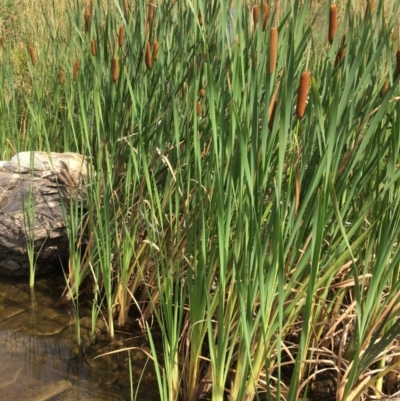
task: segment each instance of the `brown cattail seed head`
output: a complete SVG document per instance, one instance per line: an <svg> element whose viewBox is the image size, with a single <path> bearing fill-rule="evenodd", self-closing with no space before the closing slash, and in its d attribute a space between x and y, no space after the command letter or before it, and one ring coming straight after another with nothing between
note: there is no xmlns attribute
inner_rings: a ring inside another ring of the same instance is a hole
<svg viewBox="0 0 400 401"><path fill-rule="evenodd" d="M199 116L201 115L202 107L201 101L197 101L196 109L197 111L197 115Z"/></svg>
<svg viewBox="0 0 400 401"><path fill-rule="evenodd" d="M59 84L61 85L63 84L65 79L65 75L64 70L60 70L59 75Z"/></svg>
<svg viewBox="0 0 400 401"><path fill-rule="evenodd" d="M396 56L396 79L399 75L400 77L400 48L398 51L397 49Z"/></svg>
<svg viewBox="0 0 400 401"><path fill-rule="evenodd" d="M276 110L278 102L276 99L273 104L271 114L268 122L268 126L270 130L273 128L274 121L276 112Z"/></svg>
<svg viewBox="0 0 400 401"><path fill-rule="evenodd" d="M266 1L265 3L264 1L263 6L263 31L267 30L266 29L269 15L269 7Z"/></svg>
<svg viewBox="0 0 400 401"><path fill-rule="evenodd" d="M204 24L202 16L200 9L198 12L198 21L200 26L203 26L203 22Z"/></svg>
<svg viewBox="0 0 400 401"><path fill-rule="evenodd" d="M278 34L278 30L276 27L272 27L270 31L270 74L274 74L276 64L277 56Z"/></svg>
<svg viewBox="0 0 400 401"><path fill-rule="evenodd" d="M254 5L252 10L253 18L253 23L254 29L255 31L258 23L259 13L259 7L256 5Z"/></svg>
<svg viewBox="0 0 400 401"><path fill-rule="evenodd" d="M118 61L117 57L113 57L112 61L111 70L112 80L114 83L118 80L119 74L119 70Z"/></svg>
<svg viewBox="0 0 400 401"><path fill-rule="evenodd" d="M154 0L150 0L148 11L148 23L151 24L153 20L155 8Z"/></svg>
<svg viewBox="0 0 400 401"><path fill-rule="evenodd" d="M338 9L336 4L334 4L330 6L329 23L329 31L328 35L329 43L331 44L333 43L335 34L337 29L338 17Z"/></svg>
<svg viewBox="0 0 400 401"><path fill-rule="evenodd" d="M80 65L79 61L76 61L73 67L73 80L75 81L77 79L80 66Z"/></svg>
<svg viewBox="0 0 400 401"><path fill-rule="evenodd" d="M127 16L129 11L127 0L123 0L123 11L125 16Z"/></svg>
<svg viewBox="0 0 400 401"><path fill-rule="evenodd" d="M148 41L146 42L145 55L145 62L147 69L151 69L152 65L152 54L150 49L150 45Z"/></svg>
<svg viewBox="0 0 400 401"><path fill-rule="evenodd" d="M89 7L87 7L86 6L84 15L85 25L85 30L87 33L90 29L90 21L91 19Z"/></svg>
<svg viewBox="0 0 400 401"><path fill-rule="evenodd" d="M92 39L90 42L91 52L93 56L96 56L96 45L94 40Z"/></svg>
<svg viewBox="0 0 400 401"><path fill-rule="evenodd" d="M124 26L120 26L119 31L118 39L118 43L119 47L122 47L124 42L125 33L125 29Z"/></svg>
<svg viewBox="0 0 400 401"><path fill-rule="evenodd" d="M381 95L383 98L389 86L389 84L388 79L386 79L382 87L381 91Z"/></svg>
<svg viewBox="0 0 400 401"><path fill-rule="evenodd" d="M36 61L34 49L31 45L29 48L29 51L32 65L34 66L36 65Z"/></svg>
<svg viewBox="0 0 400 401"><path fill-rule="evenodd" d="M153 60L157 61L158 59L159 44L158 41L154 41L153 44L153 53L152 51Z"/></svg>
<svg viewBox="0 0 400 401"><path fill-rule="evenodd" d="M203 88L201 89L200 89L199 93L199 97L202 98L205 96L205 89Z"/></svg>
<svg viewBox="0 0 400 401"><path fill-rule="evenodd" d="M5 38L2 36L1 35L0 41L1 47L4 48L5 48Z"/></svg>
<svg viewBox="0 0 400 401"><path fill-rule="evenodd" d="M309 82L309 73L306 71L301 74L299 86L298 91L298 95L296 109L296 114L298 118L302 118L304 115L306 106L308 90Z"/></svg>
<svg viewBox="0 0 400 401"><path fill-rule="evenodd" d="M342 38L341 44L341 48L338 52L335 61L335 66L341 62L345 55L346 51L345 47L346 39L346 35L344 34Z"/></svg>

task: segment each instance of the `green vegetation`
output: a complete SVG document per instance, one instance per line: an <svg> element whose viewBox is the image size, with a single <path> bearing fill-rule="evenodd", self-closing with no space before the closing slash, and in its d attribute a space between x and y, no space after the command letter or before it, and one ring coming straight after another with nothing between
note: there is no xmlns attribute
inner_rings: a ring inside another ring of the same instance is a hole
<svg viewBox="0 0 400 401"><path fill-rule="evenodd" d="M259 4L258 24L254 30L252 6L237 0L233 19L230 0L159 1L150 18L148 2L110 1L94 1L87 8L77 1L68 5L63 22L56 1L30 16L33 30L13 30L6 24L0 64L0 147L3 159L21 150L73 151L85 154L94 165L84 216L79 215L80 205L71 205L70 232L69 296L77 307L80 284L85 277L93 282L93 323L101 312L105 314L111 340L117 326L123 326L130 310L140 311L140 323L150 341L162 400L197 400L202 396L217 400L294 400L316 397L352 401L368 394L379 396L397 391L400 282L399 278L400 192L400 65L396 65L399 1L340 1L338 29L328 44L329 3L307 0L269 3L269 18L263 30L263 3ZM300 76L308 70L307 103L302 117L297 101ZM279 35L275 68L270 67L270 29L277 26ZM163 358L156 354L151 333L162 330ZM84 253L79 252L82 233L88 237ZM157 55L152 54L154 40L159 44ZM121 25L124 29L124 39L118 38ZM328 383L328 389L320 389L321 382Z"/></svg>

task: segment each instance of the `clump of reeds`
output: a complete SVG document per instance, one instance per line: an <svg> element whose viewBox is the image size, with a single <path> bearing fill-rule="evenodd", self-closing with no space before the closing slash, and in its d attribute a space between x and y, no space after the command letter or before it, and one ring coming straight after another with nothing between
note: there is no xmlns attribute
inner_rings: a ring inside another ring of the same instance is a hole
<svg viewBox="0 0 400 401"><path fill-rule="evenodd" d="M91 52L93 56L96 56L96 45L94 40L92 39L90 42Z"/></svg>
<svg viewBox="0 0 400 401"><path fill-rule="evenodd" d="M122 47L124 43L125 31L125 30L124 26L121 25L119 29L118 38L118 43L119 47Z"/></svg>
<svg viewBox="0 0 400 401"><path fill-rule="evenodd" d="M145 64L147 68L147 69L151 69L152 65L152 53L151 51L149 42L147 40L145 50Z"/></svg>
<svg viewBox="0 0 400 401"><path fill-rule="evenodd" d="M253 20L253 24L254 30L255 31L257 27L259 16L259 9L258 5L254 5L252 9Z"/></svg>
<svg viewBox="0 0 400 401"><path fill-rule="evenodd" d="M90 27L91 17L89 7L86 7L85 9L84 16L85 26L85 30L87 33L90 29Z"/></svg>
<svg viewBox="0 0 400 401"><path fill-rule="evenodd" d="M329 20L329 26L328 39L330 44L332 44L337 30L338 20L338 9L336 4L334 4L330 6Z"/></svg>
<svg viewBox="0 0 400 401"><path fill-rule="evenodd" d="M278 31L277 27L272 27L270 31L270 74L274 74L276 64L277 56L278 35Z"/></svg>
<svg viewBox="0 0 400 401"><path fill-rule="evenodd" d="M200 26L203 26L203 22L204 23L202 15L200 9L198 12L198 21Z"/></svg>
<svg viewBox="0 0 400 401"><path fill-rule="evenodd" d="M309 80L310 76L308 71L304 71L301 75L300 80L298 91L298 95L296 109L296 113L297 117L301 119L304 115L307 101L308 90L309 84Z"/></svg>
<svg viewBox="0 0 400 401"><path fill-rule="evenodd" d="M73 69L73 80L75 81L77 80L80 66L80 62L78 61L77 60L74 64Z"/></svg>
<svg viewBox="0 0 400 401"><path fill-rule="evenodd" d="M264 2L263 5L263 31L265 31L267 27L267 25L269 14L269 7L267 2Z"/></svg>
<svg viewBox="0 0 400 401"><path fill-rule="evenodd" d="M339 64L343 59L345 55L346 51L345 45L346 43L346 35L344 34L342 38L341 45L341 47L336 56L335 62L335 66Z"/></svg>
<svg viewBox="0 0 400 401"><path fill-rule="evenodd" d="M112 59L111 68L111 74L113 83L116 83L118 79L119 75L119 69L117 56L116 58L115 55Z"/></svg>
<svg viewBox="0 0 400 401"><path fill-rule="evenodd" d="M64 84L65 78L65 74L63 69L61 69L59 73L59 84L62 85Z"/></svg>
<svg viewBox="0 0 400 401"><path fill-rule="evenodd" d="M29 46L29 50L31 62L34 67L36 65L36 61L35 52L33 46Z"/></svg>
<svg viewBox="0 0 400 401"><path fill-rule="evenodd" d="M157 61L158 59L159 44L158 41L155 40L153 43L153 47L152 56L154 61Z"/></svg>

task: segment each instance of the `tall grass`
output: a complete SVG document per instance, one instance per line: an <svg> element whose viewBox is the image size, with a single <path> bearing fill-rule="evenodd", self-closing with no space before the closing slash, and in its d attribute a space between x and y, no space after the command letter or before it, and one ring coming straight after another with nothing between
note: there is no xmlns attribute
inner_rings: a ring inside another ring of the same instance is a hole
<svg viewBox="0 0 400 401"><path fill-rule="evenodd" d="M14 76L12 46L2 48L0 149L5 157L20 149L77 151L87 156L94 166L84 206L74 210L71 228L70 298L78 299L79 284L87 275L94 284L93 322L99 313L105 313L111 340L132 309L141 312L139 321L152 346L162 400L196 400L206 396L213 400L294 399L309 396L353 401L368 394L383 395L396 391L392 373L397 369L399 274L398 234L400 230L399 195L400 102L393 35L398 29L399 2L378 0L372 8L355 9L352 1L337 3L339 18L335 35L328 35L330 3L320 9L312 0L283 2L270 1L268 20L259 12L257 25L253 20L253 6L242 1L170 1L126 3L117 1L92 2L89 9L77 1L70 3L62 30L44 9L45 22L34 64L20 70L23 77ZM79 225L88 237L82 258L77 256L76 241ZM153 339L154 331L163 333L163 356L157 355ZM304 71L310 72L307 88L298 85ZM279 37L277 52L269 49L274 38ZM155 40L159 45L156 58L150 49ZM328 388L320 390L320 382L329 382ZM262 1L256 3L260 11L265 9ZM118 75L112 68L118 60ZM301 100L301 115L295 110ZM387 79L387 91L380 91Z"/></svg>

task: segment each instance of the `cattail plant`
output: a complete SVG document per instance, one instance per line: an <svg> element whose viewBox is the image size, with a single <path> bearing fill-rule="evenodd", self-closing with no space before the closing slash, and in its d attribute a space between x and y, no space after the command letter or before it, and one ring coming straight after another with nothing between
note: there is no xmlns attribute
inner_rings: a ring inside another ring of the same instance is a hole
<svg viewBox="0 0 400 401"><path fill-rule="evenodd" d="M89 7L86 7L85 10L84 14L85 26L85 30L87 33L90 29L90 27L91 17Z"/></svg>
<svg viewBox="0 0 400 401"><path fill-rule="evenodd" d="M198 21L200 26L203 26L203 22L204 24L202 16L200 9L198 12Z"/></svg>
<svg viewBox="0 0 400 401"><path fill-rule="evenodd" d="M150 45L148 41L146 42L145 55L145 62L147 69L151 69L152 65L152 54L150 49Z"/></svg>
<svg viewBox="0 0 400 401"><path fill-rule="evenodd" d="M91 52L93 56L96 56L96 45L94 40L92 39L90 42Z"/></svg>
<svg viewBox="0 0 400 401"><path fill-rule="evenodd" d="M36 64L35 52L33 46L29 46L29 50L31 62L34 67Z"/></svg>
<svg viewBox="0 0 400 401"><path fill-rule="evenodd" d="M301 75L300 80L298 91L298 95L296 109L296 114L299 119L300 119L304 116L306 105L308 92L309 80L309 73L308 71L304 71Z"/></svg>
<svg viewBox="0 0 400 401"><path fill-rule="evenodd" d="M381 89L381 97L385 97L384 96L389 86L389 82L387 78L386 78L383 85Z"/></svg>
<svg viewBox="0 0 400 401"><path fill-rule="evenodd" d="M375 7L375 0L367 0L367 3L365 11L365 17L366 19L368 15L372 15L373 12Z"/></svg>
<svg viewBox="0 0 400 401"><path fill-rule="evenodd" d="M399 75L400 77L400 48L398 51L397 49L396 56L396 79Z"/></svg>
<svg viewBox="0 0 400 401"><path fill-rule="evenodd" d="M118 39L118 43L119 47L122 47L124 42L125 33L125 29L124 26L121 25L119 29Z"/></svg>
<svg viewBox="0 0 400 401"><path fill-rule="evenodd" d="M272 27L270 31L270 74L274 74L276 64L277 56L278 35L278 31L277 27Z"/></svg>
<svg viewBox="0 0 400 401"><path fill-rule="evenodd" d="M123 4L123 10L125 17L127 17L129 12L129 10L127 0L123 0L122 6Z"/></svg>
<svg viewBox="0 0 400 401"><path fill-rule="evenodd" d="M202 98L205 96L205 89L203 88L201 88L199 92L199 97Z"/></svg>
<svg viewBox="0 0 400 401"><path fill-rule="evenodd" d="M263 31L267 30L266 29L269 15L269 7L266 1L265 3L264 1L263 6Z"/></svg>
<svg viewBox="0 0 400 401"><path fill-rule="evenodd" d="M77 60L74 64L73 69L73 80L76 81L78 76L80 66L80 62L78 61Z"/></svg>
<svg viewBox="0 0 400 401"><path fill-rule="evenodd" d="M328 39L330 44L332 44L337 30L338 16L338 11L337 6L338 5L334 4L330 6L329 21L329 28Z"/></svg>
<svg viewBox="0 0 400 401"><path fill-rule="evenodd" d="M152 2L156 0L150 0L148 11L148 21L149 25L151 25L154 17L155 6L156 5Z"/></svg>
<svg viewBox="0 0 400 401"><path fill-rule="evenodd" d="M118 61L117 57L113 57L112 59L111 68L111 74L113 83L116 83L118 79L119 75L119 70Z"/></svg>
<svg viewBox="0 0 400 401"><path fill-rule="evenodd" d="M159 44L158 41L155 40L153 43L153 46L152 57L154 61L157 61L158 59Z"/></svg>
<svg viewBox="0 0 400 401"><path fill-rule="evenodd" d="M64 84L65 78L65 74L63 69L61 69L59 73L59 84L62 85Z"/></svg>
<svg viewBox="0 0 400 401"><path fill-rule="evenodd" d="M254 5L252 11L253 19L253 23L254 31L256 30L258 22L259 14L259 9L258 5Z"/></svg>
<svg viewBox="0 0 400 401"><path fill-rule="evenodd" d="M343 59L345 55L346 51L345 45L346 43L346 37L345 33L342 37L341 43L341 47L336 56L335 62L335 66L337 66Z"/></svg>
<svg viewBox="0 0 400 401"><path fill-rule="evenodd" d="M269 117L268 126L270 130L272 130L275 118L276 110L278 102L276 99L273 103L271 110L270 116Z"/></svg>
<svg viewBox="0 0 400 401"><path fill-rule="evenodd" d="M198 117L199 116L201 115L202 107L201 101L197 101L196 109Z"/></svg>

